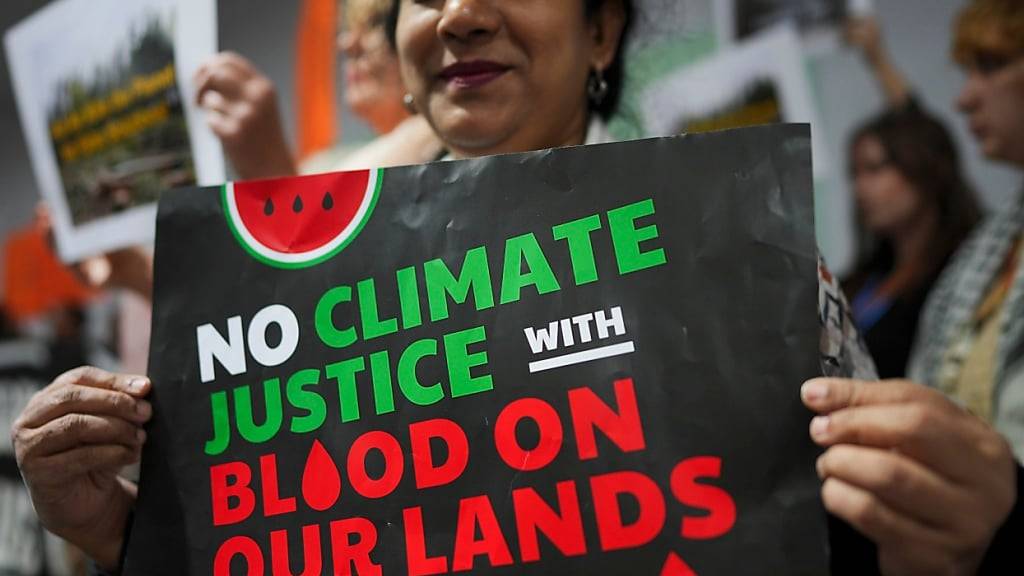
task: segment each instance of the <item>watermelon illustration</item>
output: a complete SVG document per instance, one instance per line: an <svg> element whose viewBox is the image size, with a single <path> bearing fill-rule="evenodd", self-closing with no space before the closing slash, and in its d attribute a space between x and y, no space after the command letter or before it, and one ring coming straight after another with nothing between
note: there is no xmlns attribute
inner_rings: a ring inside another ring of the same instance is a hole
<svg viewBox="0 0 1024 576"><path fill-rule="evenodd" d="M309 267L325 261L339 252L353 240L371 216L383 179L383 170L361 170L290 178L228 183L222 187L222 200L227 221L237 240L251 256L271 266L289 269Z"/></svg>

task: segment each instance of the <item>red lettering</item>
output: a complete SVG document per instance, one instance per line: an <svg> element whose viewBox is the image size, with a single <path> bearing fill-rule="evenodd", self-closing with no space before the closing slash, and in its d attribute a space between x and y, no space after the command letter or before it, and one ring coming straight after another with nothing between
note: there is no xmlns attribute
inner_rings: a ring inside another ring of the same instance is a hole
<svg viewBox="0 0 1024 576"><path fill-rule="evenodd" d="M210 471L213 521L215 526L224 526L244 521L253 513L255 506L255 494L249 487L251 480L251 471L248 465L242 462L230 462L211 466ZM237 500L237 505L232 508L232 499ZM228 478L234 478L233 482L229 483Z"/></svg>
<svg viewBox="0 0 1024 576"><path fill-rule="evenodd" d="M533 488L520 488L512 492L521 557L523 562L534 562L540 559L538 540L538 532L542 532L562 554L568 557L586 554L586 546L582 520L575 482L571 481L563 481L556 485L557 494L561 515L550 507Z"/></svg>
<svg viewBox="0 0 1024 576"><path fill-rule="evenodd" d="M717 538L729 532L735 523L736 515L735 503L729 493L719 487L696 483L697 478L720 478L721 458L709 456L687 458L675 466L670 477L670 485L672 493L679 502L687 506L707 510L707 516L695 518L683 518L681 526L681 534L684 538L698 540Z"/></svg>
<svg viewBox="0 0 1024 576"><path fill-rule="evenodd" d="M404 472L404 458L402 449L397 440L391 434L381 431L372 431L359 436L351 446L348 456L348 470L349 480L353 488L364 497L372 499L382 498L390 494L398 486ZM371 478L366 470L366 457L370 450L378 450L384 456L384 472L379 479Z"/></svg>
<svg viewBox="0 0 1024 576"><path fill-rule="evenodd" d="M590 388L579 388L569 391L568 397L580 460L594 459L598 456L594 428L599 429L624 452L640 451L646 447L632 379L622 379L613 383L619 411L616 412L606 404Z"/></svg>
<svg viewBox="0 0 1024 576"><path fill-rule="evenodd" d="M652 541L664 526L665 516L665 504L664 499L656 483L643 473L630 471L620 471L592 477L590 482L601 547L602 551L607 551L639 547ZM636 521L630 525L624 525L619 500L620 495L631 495L639 505L639 515Z"/></svg>
<svg viewBox="0 0 1024 576"><path fill-rule="evenodd" d="M246 563L246 576L264 576L264 560L259 546L253 539L243 536L236 536L229 539L222 544L215 555L213 571L214 576L232 576L231 563L235 556L242 556Z"/></svg>
<svg viewBox="0 0 1024 576"><path fill-rule="evenodd" d="M547 403L537 398L523 398L510 403L500 413L495 423L495 441L498 453L508 466L517 470L534 471L544 467L552 462L560 450L563 439L563 429L556 411ZM519 444L516 433L519 422L525 418L531 418L538 427L540 440L534 449L526 450Z"/></svg>
<svg viewBox="0 0 1024 576"><path fill-rule="evenodd" d="M469 453L468 441L464 431L459 425L449 419L434 419L411 424L409 428L412 457L416 486L419 490L449 484L458 478L466 469ZM446 444L448 453L447 460L439 465L433 462L431 442L435 437Z"/></svg>
<svg viewBox="0 0 1024 576"><path fill-rule="evenodd" d="M448 569L446 556L432 557L427 556L423 524L422 511L420 507L403 509L403 513L406 541L407 569L409 576L429 576L446 573Z"/></svg>
<svg viewBox="0 0 1024 576"><path fill-rule="evenodd" d="M382 572L380 565L372 562L370 555L377 543L377 532L373 523L364 518L357 517L342 520L332 521L330 525L334 574L338 576L350 576L354 574L360 576L380 576ZM359 536L355 542L350 541L353 535Z"/></svg>
<svg viewBox="0 0 1024 576"><path fill-rule="evenodd" d="M276 455L270 454L260 457L260 464L264 515L268 517L296 511L296 497L279 498L278 477L276 459Z"/></svg>
<svg viewBox="0 0 1024 576"><path fill-rule="evenodd" d="M457 571L472 570L475 556L486 554L491 566L512 565L513 559L487 495L461 499L456 531L452 570ZM480 528L481 538L476 540L477 525Z"/></svg>
<svg viewBox="0 0 1024 576"><path fill-rule="evenodd" d="M303 556L303 570L299 576L315 576L321 574L322 564L320 530L318 525L307 525L302 528ZM286 529L270 532L271 557L272 571L273 576L294 576L290 568L287 532Z"/></svg>

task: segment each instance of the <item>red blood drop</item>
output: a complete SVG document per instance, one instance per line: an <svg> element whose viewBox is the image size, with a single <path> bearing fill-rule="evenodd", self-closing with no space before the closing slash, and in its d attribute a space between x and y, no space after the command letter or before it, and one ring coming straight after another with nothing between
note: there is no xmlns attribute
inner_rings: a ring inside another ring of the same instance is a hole
<svg viewBox="0 0 1024 576"><path fill-rule="evenodd" d="M336 464L319 440L315 440L307 459L302 478L302 492L305 502L313 509L317 511L324 511L332 507L337 501L341 492L341 477Z"/></svg>

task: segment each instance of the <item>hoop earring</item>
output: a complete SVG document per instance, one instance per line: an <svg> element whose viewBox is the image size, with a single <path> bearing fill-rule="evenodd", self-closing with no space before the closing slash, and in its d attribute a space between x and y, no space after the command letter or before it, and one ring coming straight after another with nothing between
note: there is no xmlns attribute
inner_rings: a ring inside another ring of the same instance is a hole
<svg viewBox="0 0 1024 576"><path fill-rule="evenodd" d="M587 91L588 97L593 107L599 107L606 98L609 90L609 86L605 78L602 70L598 69L593 69L589 75L587 85Z"/></svg>
<svg viewBox="0 0 1024 576"><path fill-rule="evenodd" d="M403 104L409 113L414 115L418 113L414 96L410 93L405 93L403 97Z"/></svg>

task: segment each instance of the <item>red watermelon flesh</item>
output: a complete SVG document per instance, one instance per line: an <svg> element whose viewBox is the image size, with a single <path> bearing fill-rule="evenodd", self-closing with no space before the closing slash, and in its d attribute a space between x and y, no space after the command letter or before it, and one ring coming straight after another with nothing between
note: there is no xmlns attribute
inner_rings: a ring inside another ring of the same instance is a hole
<svg viewBox="0 0 1024 576"><path fill-rule="evenodd" d="M233 185L234 197L241 223L256 240L264 246L276 251L291 254L301 254L324 246L340 235L353 220L366 195L374 193L368 186L372 172L366 170L315 175L296 178L238 182Z"/></svg>

